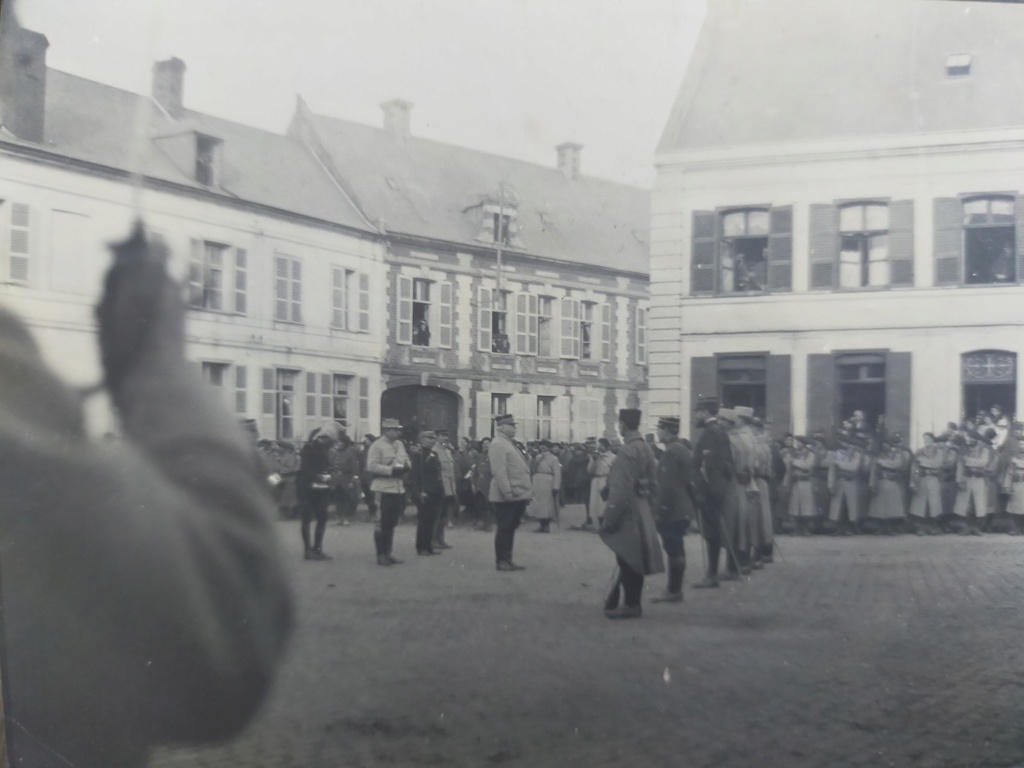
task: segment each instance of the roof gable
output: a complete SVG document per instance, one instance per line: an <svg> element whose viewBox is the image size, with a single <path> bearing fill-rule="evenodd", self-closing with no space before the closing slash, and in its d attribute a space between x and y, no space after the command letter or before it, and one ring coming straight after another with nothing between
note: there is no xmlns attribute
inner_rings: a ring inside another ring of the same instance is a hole
<svg viewBox="0 0 1024 768"><path fill-rule="evenodd" d="M480 247L482 205L496 193L500 181L511 185L520 199L516 215L523 252L542 257L638 273L648 272L649 191L585 176L572 181L556 169L412 136L399 142L385 129L310 113L301 103L291 129L294 134L310 130L326 152L340 182L367 216L390 232Z"/></svg>
<svg viewBox="0 0 1024 768"><path fill-rule="evenodd" d="M782 142L988 129L1024 126L1024 7L1007 3L957 2L946 0L712 0L700 38L660 144L658 152ZM972 54L971 73L965 77L949 77L945 69L948 56L963 53Z"/></svg>

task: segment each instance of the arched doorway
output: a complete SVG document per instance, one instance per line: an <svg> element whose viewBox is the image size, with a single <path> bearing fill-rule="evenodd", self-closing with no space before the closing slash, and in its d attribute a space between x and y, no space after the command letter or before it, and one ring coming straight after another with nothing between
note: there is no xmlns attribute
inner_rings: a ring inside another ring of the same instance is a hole
<svg viewBox="0 0 1024 768"><path fill-rule="evenodd" d="M994 405L999 405L1005 415L1016 414L1016 379L1017 357L1015 353L1003 350L979 350L961 354L961 371L963 415L969 417L973 416L980 411L987 411Z"/></svg>
<svg viewBox="0 0 1024 768"><path fill-rule="evenodd" d="M384 391L381 400L381 418L397 418L403 424L405 437L410 440L414 440L421 429L448 429L453 441L458 437L459 394L443 388L430 386L408 385L391 388Z"/></svg>

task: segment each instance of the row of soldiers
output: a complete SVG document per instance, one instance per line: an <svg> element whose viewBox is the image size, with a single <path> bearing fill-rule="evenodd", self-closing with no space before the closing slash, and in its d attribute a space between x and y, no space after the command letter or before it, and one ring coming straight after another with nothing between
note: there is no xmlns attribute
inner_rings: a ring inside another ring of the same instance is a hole
<svg viewBox="0 0 1024 768"><path fill-rule="evenodd" d="M828 451L819 435L790 437L781 452L785 470L779 496L798 533L829 531L843 535L863 531L867 521L880 533L891 534L898 529L911 529L920 535L952 531L974 536L990 528L996 516L1006 513L1010 518L1010 534L1024 533L1024 455L1019 448L1023 434L1018 424L999 447L999 434L993 427L959 429L952 425L945 433L924 433L922 447L914 454L906 448L899 434L874 436L842 430L837 434L837 448Z"/></svg>

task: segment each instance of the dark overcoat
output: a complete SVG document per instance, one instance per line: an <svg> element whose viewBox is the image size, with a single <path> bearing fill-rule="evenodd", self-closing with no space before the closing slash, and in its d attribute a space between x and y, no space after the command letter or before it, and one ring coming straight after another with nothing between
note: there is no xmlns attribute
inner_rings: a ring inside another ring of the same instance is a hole
<svg viewBox="0 0 1024 768"><path fill-rule="evenodd" d="M655 488L656 465L652 450L639 432L627 432L624 436L624 443L611 466L607 482L608 494L600 535L605 544L640 574L650 575L664 572L661 548L648 498Z"/></svg>

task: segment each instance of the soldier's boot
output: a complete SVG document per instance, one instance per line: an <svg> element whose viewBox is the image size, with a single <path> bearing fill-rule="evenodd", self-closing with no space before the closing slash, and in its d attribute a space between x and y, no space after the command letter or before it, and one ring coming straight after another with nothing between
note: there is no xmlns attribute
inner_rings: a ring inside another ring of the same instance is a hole
<svg viewBox="0 0 1024 768"><path fill-rule="evenodd" d="M386 538L384 533L382 530L376 529L374 532L374 538L378 565L386 566L390 566L391 563L387 555L386 546Z"/></svg>
<svg viewBox="0 0 1024 768"><path fill-rule="evenodd" d="M652 601L657 603L682 602L683 598L682 587L685 569L685 558L676 556L668 559L668 574L666 591L661 595L652 599Z"/></svg>

